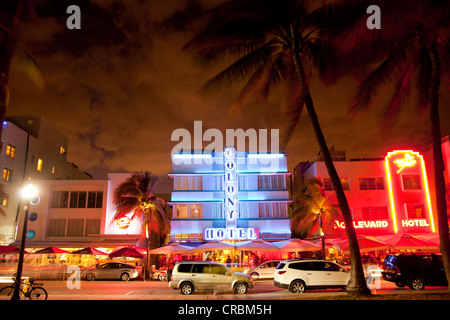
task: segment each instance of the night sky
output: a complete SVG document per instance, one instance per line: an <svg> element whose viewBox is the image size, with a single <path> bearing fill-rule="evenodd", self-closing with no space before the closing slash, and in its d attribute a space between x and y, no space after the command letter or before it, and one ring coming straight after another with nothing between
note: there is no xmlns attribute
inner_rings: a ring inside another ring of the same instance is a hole
<svg viewBox="0 0 450 320"><path fill-rule="evenodd" d="M203 120L203 130L210 128L226 129L249 128L283 129L285 121L285 100L281 91L266 103L252 101L228 120L226 115L239 86L224 89L215 95L203 96L199 93L203 84L227 65L226 61L206 68L196 63L192 53L182 49L194 33L200 9L219 1L152 0L148 1L126 0L103 0L67 1L55 0L51 1L32 1L34 8L20 26L21 41L25 44L38 65L45 83L42 87L35 84L26 73L19 58L12 63L10 86L11 94L8 115L35 115L45 117L69 137L68 161L73 162L96 179L105 179L108 172L132 172L147 171L164 176L171 171L170 153L176 142L171 141L172 130L183 127L193 132L193 121ZM384 90L371 111L358 119L349 118L348 107L358 84L352 79L346 77L333 86L325 87L314 73L311 92L328 145L336 150L345 150L349 157L370 156L382 156L388 151L397 147L425 148L430 143L428 114L419 114L411 101L411 107L405 108L391 132L380 132L381 107L389 100L389 88ZM290 170L300 161L311 160L319 149L305 112L286 150ZM441 125L443 136L450 133L448 82L443 82L441 88ZM66 25L66 7L77 3L81 9L81 30L67 30Z"/></svg>

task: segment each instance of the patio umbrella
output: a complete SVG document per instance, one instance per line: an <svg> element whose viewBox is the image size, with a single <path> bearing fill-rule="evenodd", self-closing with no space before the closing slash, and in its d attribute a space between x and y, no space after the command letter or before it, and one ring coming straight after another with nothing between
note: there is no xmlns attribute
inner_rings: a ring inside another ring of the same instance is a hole
<svg viewBox="0 0 450 320"><path fill-rule="evenodd" d="M77 254L94 255L108 255L107 253L103 252L92 247L86 247L86 248L71 252L73 254Z"/></svg>
<svg viewBox="0 0 450 320"><path fill-rule="evenodd" d="M328 249L335 247L339 250L341 250L342 252L341 243L343 240L344 242L344 239L340 240L341 239L327 239L329 238L325 239L325 248ZM320 239L318 239L310 242L321 247L322 245L322 240Z"/></svg>
<svg viewBox="0 0 450 320"><path fill-rule="evenodd" d="M314 251L321 250L321 246L316 245L311 242L304 240L302 240L295 238L291 239L272 243L279 248L281 252L287 252L308 251Z"/></svg>
<svg viewBox="0 0 450 320"><path fill-rule="evenodd" d="M21 249L15 246L0 246L0 254L5 254L3 255L11 254L9 255L15 254L19 254ZM27 255L29 252L25 250L26 251L24 251Z"/></svg>
<svg viewBox="0 0 450 320"><path fill-rule="evenodd" d="M263 240L257 239L258 240L253 240L240 243L236 244L237 249L241 250L242 251L279 251L280 249L276 246L270 243Z"/></svg>
<svg viewBox="0 0 450 320"><path fill-rule="evenodd" d="M181 245L177 243L173 243L162 247L151 250L150 251L151 254L168 254L185 253L189 253L191 250L191 248L186 246Z"/></svg>
<svg viewBox="0 0 450 320"><path fill-rule="evenodd" d="M34 252L34 254L58 254L71 253L68 251L64 250L51 246Z"/></svg>
<svg viewBox="0 0 450 320"><path fill-rule="evenodd" d="M425 234L415 235L416 237L433 243L438 246L440 246L440 242L439 235L438 233L432 233L428 234Z"/></svg>
<svg viewBox="0 0 450 320"><path fill-rule="evenodd" d="M358 236L357 239L360 250L361 251L368 251L381 250L388 249L389 245L386 243L369 236ZM341 242L340 241L340 246L344 252L348 252L349 250L349 243L348 239Z"/></svg>
<svg viewBox="0 0 450 320"><path fill-rule="evenodd" d="M143 251L136 247L127 246L125 247L120 247L113 250L109 255L109 257L126 257L143 258L146 254L141 252Z"/></svg>
<svg viewBox="0 0 450 320"><path fill-rule="evenodd" d="M386 243L391 247L393 247L398 250L405 249L438 249L438 245L426 240L417 237L410 234L405 233L403 234L398 234L383 236L379 236L375 238Z"/></svg>
<svg viewBox="0 0 450 320"><path fill-rule="evenodd" d="M209 242L199 246L193 249L192 250L191 252L195 253L200 252L218 250L225 250L234 249L235 245L231 243L215 241L211 242Z"/></svg>

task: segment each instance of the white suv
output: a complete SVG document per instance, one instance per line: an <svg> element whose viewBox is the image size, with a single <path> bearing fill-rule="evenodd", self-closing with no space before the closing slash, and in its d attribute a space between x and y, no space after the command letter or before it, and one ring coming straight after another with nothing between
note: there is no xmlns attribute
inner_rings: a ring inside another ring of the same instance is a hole
<svg viewBox="0 0 450 320"><path fill-rule="evenodd" d="M273 281L274 285L280 288L287 289L294 293L302 293L308 288L345 288L350 280L350 274L349 270L335 263L325 260L285 260L280 262L276 269L275 275Z"/></svg>

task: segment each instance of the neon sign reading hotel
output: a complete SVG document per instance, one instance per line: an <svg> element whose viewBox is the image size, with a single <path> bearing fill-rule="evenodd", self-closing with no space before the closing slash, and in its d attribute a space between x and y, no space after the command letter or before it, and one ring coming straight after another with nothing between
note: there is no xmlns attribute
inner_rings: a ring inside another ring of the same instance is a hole
<svg viewBox="0 0 450 320"><path fill-rule="evenodd" d="M354 228L366 232L382 233L383 232L425 232L429 230L435 233L435 228L430 199L430 195L428 182L424 160L422 155L417 152L410 150L395 150L386 154L384 161L384 168L387 185L387 195L390 217L386 216L377 219L369 220L364 219L360 220L353 220L353 224ZM335 220L334 225L334 229L345 229L345 223L339 220ZM383 200L381 200L376 205L380 206Z"/></svg>
<svg viewBox="0 0 450 320"><path fill-rule="evenodd" d="M389 196L392 217L394 232L398 233L399 230L398 215L401 210L406 208L406 205L403 201L404 197L402 193L405 189L405 185L400 173L415 168L418 164L420 167L420 179L422 182L425 201L425 209L429 222L425 219L407 219L401 221L401 227L411 227L415 226L426 227L431 226L431 231L435 233L435 228L432 210L427 176L423 156L418 153L411 150L397 150L388 153L385 158L385 165Z"/></svg>

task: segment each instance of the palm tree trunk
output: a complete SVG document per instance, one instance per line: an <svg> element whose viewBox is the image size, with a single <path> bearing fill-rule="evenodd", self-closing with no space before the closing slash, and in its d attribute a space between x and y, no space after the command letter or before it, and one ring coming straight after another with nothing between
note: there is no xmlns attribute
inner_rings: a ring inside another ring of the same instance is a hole
<svg viewBox="0 0 450 320"><path fill-rule="evenodd" d="M147 271L147 275L148 275L150 279L152 279L150 263L150 237L149 222L146 222L146 235L147 239L146 244L146 249Z"/></svg>
<svg viewBox="0 0 450 320"><path fill-rule="evenodd" d="M305 104L321 152L323 156L326 167L335 192L344 222L349 242L349 247L351 263L351 274L350 281L347 287L347 292L352 295L356 296L367 295L371 294L367 286L362 265L360 252L350 210L340 179L332 161L331 156L322 131L319 122L309 90L306 91ZM298 79L302 84L306 84L306 78L298 55L293 48L292 53L292 57L295 67Z"/></svg>
<svg viewBox="0 0 450 320"><path fill-rule="evenodd" d="M434 169L435 186L437 215L440 244L440 248L442 255L444 267L448 283L448 287L447 289L450 293L450 249L449 230L446 199L444 169L445 171L441 146L441 135L439 111L439 99L440 77L440 62L438 53L435 46L430 46L429 51L432 68L432 82L430 92L430 113Z"/></svg>

